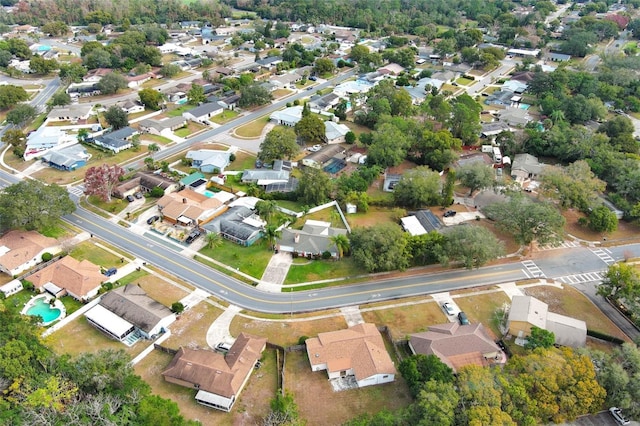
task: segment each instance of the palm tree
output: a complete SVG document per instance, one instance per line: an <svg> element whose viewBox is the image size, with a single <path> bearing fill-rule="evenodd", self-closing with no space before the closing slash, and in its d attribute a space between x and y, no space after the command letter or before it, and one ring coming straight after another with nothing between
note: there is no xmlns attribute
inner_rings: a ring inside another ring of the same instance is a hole
<svg viewBox="0 0 640 426"><path fill-rule="evenodd" d="M221 246L223 241L222 237L217 233L213 232L209 232L208 234L207 232L206 239L207 245L209 249L213 249Z"/></svg>
<svg viewBox="0 0 640 426"><path fill-rule="evenodd" d="M563 111L561 110L555 110L551 112L550 117L554 124L557 124L565 121L565 115Z"/></svg>
<svg viewBox="0 0 640 426"><path fill-rule="evenodd" d="M268 248L269 250L273 250L275 246L275 241L279 238L281 237L281 231L275 226L277 225L269 224L265 227L264 232L264 236L266 239L268 244Z"/></svg>
<svg viewBox="0 0 640 426"><path fill-rule="evenodd" d="M331 226L333 226L340 221L340 216L337 210L335 209L334 209L330 211L329 220L331 224Z"/></svg>
<svg viewBox="0 0 640 426"><path fill-rule="evenodd" d="M155 143L151 143L153 144L148 145L148 150L151 154L152 159L154 154L154 153L159 151L160 149L159 145Z"/></svg>
<svg viewBox="0 0 640 426"><path fill-rule="evenodd" d="M350 248L350 242L348 238L345 234L337 234L328 238L336 247L338 251L338 259L342 258L345 252L348 252Z"/></svg>
<svg viewBox="0 0 640 426"><path fill-rule="evenodd" d="M277 210L277 203L273 200L261 200L256 203L255 207L258 214L265 222L270 223L271 219Z"/></svg>

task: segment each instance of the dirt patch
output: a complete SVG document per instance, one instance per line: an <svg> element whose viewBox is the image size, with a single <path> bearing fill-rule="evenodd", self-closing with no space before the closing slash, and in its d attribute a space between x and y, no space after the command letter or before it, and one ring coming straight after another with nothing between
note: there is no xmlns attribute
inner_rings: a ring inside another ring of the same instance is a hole
<svg viewBox="0 0 640 426"><path fill-rule="evenodd" d="M536 287L520 288L527 295L532 296L548 304L548 310L555 313L568 316L585 321L588 329L595 330L628 341L628 337L584 295L572 287L566 286L562 289L550 286L534 286Z"/></svg>
<svg viewBox="0 0 640 426"><path fill-rule="evenodd" d="M300 411L300 417L305 420L308 426L323 425L337 425L364 413L375 413L383 409L394 411L409 405L412 401L409 389L400 374L396 374L395 382L382 385L369 386L364 388L348 390L340 392L333 392L327 376L326 371L312 372L305 352L287 353L285 372L285 388L292 393Z"/></svg>
<svg viewBox="0 0 640 426"><path fill-rule="evenodd" d="M185 291L162 280L154 275L147 275L136 280L136 283L146 292L148 296L166 306L170 308L173 303L178 301L189 294Z"/></svg>
<svg viewBox="0 0 640 426"><path fill-rule="evenodd" d="M203 301L196 306L182 314L177 321L173 323L170 327L172 335L163 345L169 347L176 349L183 346L195 349L198 348L209 348L206 339L206 335L209 328L215 319L222 313L221 310Z"/></svg>
<svg viewBox="0 0 640 426"><path fill-rule="evenodd" d="M578 220L586 215L574 209L569 209L561 213L566 219L565 229L567 233L584 240L591 241L606 241L610 243L617 241L631 242L636 240L640 241L640 227L635 224L620 220L618 224L617 230L611 233L605 233L595 232L585 227L578 224Z"/></svg>

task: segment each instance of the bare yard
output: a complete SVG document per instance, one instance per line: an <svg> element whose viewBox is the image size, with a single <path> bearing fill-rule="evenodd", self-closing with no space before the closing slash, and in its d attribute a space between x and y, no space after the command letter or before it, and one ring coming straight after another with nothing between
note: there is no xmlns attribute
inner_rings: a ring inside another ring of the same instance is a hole
<svg viewBox="0 0 640 426"><path fill-rule="evenodd" d="M206 340L206 333L213 322L222 312L217 308L203 301L196 306L180 315L179 320L173 323L170 327L172 335L165 341L164 346L170 347L177 350L181 346L192 348L208 348Z"/></svg>

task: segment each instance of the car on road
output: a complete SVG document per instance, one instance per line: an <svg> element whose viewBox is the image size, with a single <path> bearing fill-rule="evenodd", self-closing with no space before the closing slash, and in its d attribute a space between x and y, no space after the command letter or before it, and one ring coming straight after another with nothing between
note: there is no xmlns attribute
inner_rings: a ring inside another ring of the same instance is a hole
<svg viewBox="0 0 640 426"><path fill-rule="evenodd" d="M147 224L151 225L152 224L160 219L160 217L156 215L154 215L147 219Z"/></svg>
<svg viewBox="0 0 640 426"><path fill-rule="evenodd" d="M443 216L449 218L447 217L452 217L456 215L457 213L457 212L453 210L449 210L445 212Z"/></svg>
<svg viewBox="0 0 640 426"><path fill-rule="evenodd" d="M133 202L135 200L133 196L132 195L128 195L127 194L126 199L129 202Z"/></svg>
<svg viewBox="0 0 640 426"><path fill-rule="evenodd" d="M610 414L619 425L629 425L630 421L624 417L624 416L621 409L616 407L610 407L609 410Z"/></svg>
<svg viewBox="0 0 640 426"><path fill-rule="evenodd" d="M446 302L442 305L442 307L447 315L454 315L455 311L453 307L450 303Z"/></svg>
<svg viewBox="0 0 640 426"><path fill-rule="evenodd" d="M458 319L461 325L469 325L470 323L467 316L464 312L459 312L458 315Z"/></svg>

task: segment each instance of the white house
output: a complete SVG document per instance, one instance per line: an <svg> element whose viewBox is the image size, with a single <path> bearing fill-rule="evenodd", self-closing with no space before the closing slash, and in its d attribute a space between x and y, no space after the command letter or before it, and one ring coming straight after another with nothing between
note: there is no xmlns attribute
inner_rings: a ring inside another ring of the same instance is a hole
<svg viewBox="0 0 640 426"><path fill-rule="evenodd" d="M18 275L22 272L31 268L42 261L42 255L47 252L52 254L56 254L61 251L58 241L53 238L46 237L34 231L24 231L14 230L7 233L0 238L0 271L12 276Z"/></svg>
<svg viewBox="0 0 640 426"><path fill-rule="evenodd" d="M327 144L336 144L345 142L345 136L350 130L346 125L333 122L329 120L324 122L325 126L325 136Z"/></svg>
<svg viewBox="0 0 640 426"><path fill-rule="evenodd" d="M385 347L382 336L374 324L368 323L362 323L343 330L319 333L317 337L307 339L306 346L308 357L313 371L326 370L330 380L342 378L348 376L353 376L358 386L362 387L391 382L395 380L396 369Z"/></svg>
<svg viewBox="0 0 640 426"><path fill-rule="evenodd" d="M270 116L270 120L277 124L292 127L300 121L302 117L303 106L293 106L277 111L273 112Z"/></svg>
<svg viewBox="0 0 640 426"><path fill-rule="evenodd" d="M183 113L182 116L188 120L200 123L207 125L209 125L212 123L208 119L223 112L225 107L216 102L211 103L206 103L199 106Z"/></svg>

